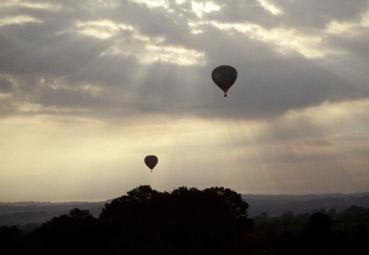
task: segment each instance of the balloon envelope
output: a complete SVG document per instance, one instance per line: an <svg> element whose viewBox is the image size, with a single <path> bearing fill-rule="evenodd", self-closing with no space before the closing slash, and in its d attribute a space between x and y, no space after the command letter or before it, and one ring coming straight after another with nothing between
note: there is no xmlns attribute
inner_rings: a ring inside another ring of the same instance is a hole
<svg viewBox="0 0 369 255"><path fill-rule="evenodd" d="M158 162L158 158L154 155L147 155L144 160L145 163L147 167L151 169L152 171L153 169L157 164Z"/></svg>
<svg viewBox="0 0 369 255"><path fill-rule="evenodd" d="M222 65L215 68L212 72L212 78L215 83L219 88L223 90L225 98L227 96L227 92L237 79L237 71L234 67L226 65Z"/></svg>

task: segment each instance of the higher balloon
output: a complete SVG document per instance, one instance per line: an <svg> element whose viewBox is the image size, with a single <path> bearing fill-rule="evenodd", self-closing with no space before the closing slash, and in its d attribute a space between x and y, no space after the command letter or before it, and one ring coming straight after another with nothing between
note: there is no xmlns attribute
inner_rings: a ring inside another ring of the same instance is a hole
<svg viewBox="0 0 369 255"><path fill-rule="evenodd" d="M232 86L236 80L237 78L237 71L234 67L227 65L223 65L216 67L212 72L212 78L214 82L224 93L224 97L227 97L227 93L228 91Z"/></svg>

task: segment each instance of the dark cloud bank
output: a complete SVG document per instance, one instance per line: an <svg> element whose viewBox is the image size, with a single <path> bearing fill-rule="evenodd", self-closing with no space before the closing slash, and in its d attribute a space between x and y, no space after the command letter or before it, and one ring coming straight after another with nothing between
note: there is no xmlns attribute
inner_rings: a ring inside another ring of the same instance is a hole
<svg viewBox="0 0 369 255"><path fill-rule="evenodd" d="M280 0L273 3L283 11L281 15L272 15L255 0L242 1L213 1L221 9L197 15L189 1L179 5L174 1L157 1L164 4L154 7L139 1L75 1L32 2L41 6L5 3L0 12L1 20L32 18L33 21L8 23L0 27L0 92L11 94L8 99L0 99L1 113L16 113L20 104L29 103L40 105L39 114L49 107L59 108L61 113L67 107L91 116L114 118L122 116L156 113L179 116L186 115L195 115L207 118L238 118L245 119L277 116L289 110L318 105L326 101L342 101L367 98L369 94L366 72L368 68L368 44L363 43L368 38L368 30L362 29L354 37L347 34L330 34L325 32L331 21L361 24L368 10L367 1L294 1ZM231 30L222 30L210 22L225 24L254 24L267 31L282 29L292 31L302 40L301 47L317 49L326 54L322 57L308 58L292 47L281 53L278 38L264 40L264 33L256 36ZM210 79L211 69L222 64L232 64L239 70L239 78L226 101ZM194 59L190 65L174 61L180 56ZM305 42L316 35L322 40L315 46ZM175 51L174 56L164 56L171 47ZM194 33L194 22L202 33ZM104 38L99 38L104 31L110 33ZM95 25L102 20L106 25ZM158 54L163 60L154 59ZM177 49L184 49L190 52L181 52ZM343 69L349 75L342 74Z"/></svg>

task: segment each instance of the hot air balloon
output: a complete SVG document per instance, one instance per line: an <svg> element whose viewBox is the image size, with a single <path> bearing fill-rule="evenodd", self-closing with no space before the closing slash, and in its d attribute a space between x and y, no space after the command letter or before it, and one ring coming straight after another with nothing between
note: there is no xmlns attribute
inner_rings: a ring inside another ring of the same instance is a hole
<svg viewBox="0 0 369 255"><path fill-rule="evenodd" d="M215 68L212 72L212 78L214 82L218 87L224 91L224 97L227 97L227 93L231 86L233 85L237 78L237 71L234 67L227 65L223 65Z"/></svg>
<svg viewBox="0 0 369 255"><path fill-rule="evenodd" d="M158 163L158 159L157 156L153 155L147 155L144 160L145 163L147 167L151 169L151 172L157 164Z"/></svg>

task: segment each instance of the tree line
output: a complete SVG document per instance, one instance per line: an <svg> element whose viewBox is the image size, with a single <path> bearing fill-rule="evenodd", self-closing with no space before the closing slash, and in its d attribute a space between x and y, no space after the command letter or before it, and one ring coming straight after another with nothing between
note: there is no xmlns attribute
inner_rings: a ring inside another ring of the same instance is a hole
<svg viewBox="0 0 369 255"><path fill-rule="evenodd" d="M154 190L149 186L140 186L105 205L100 215L96 218L87 210L73 209L68 214L55 217L29 233L25 233L15 226L0 227L0 251L8 252L3 254L162 254L352 254L369 254L367 244L369 240L369 209L361 207L353 206L341 212L321 210L298 215L288 212L278 217L269 217L265 213L251 219L247 213L248 205L237 192L221 187L216 187L200 190L193 188L182 187L169 192L161 192Z"/></svg>

